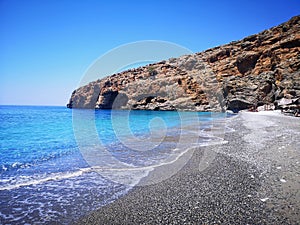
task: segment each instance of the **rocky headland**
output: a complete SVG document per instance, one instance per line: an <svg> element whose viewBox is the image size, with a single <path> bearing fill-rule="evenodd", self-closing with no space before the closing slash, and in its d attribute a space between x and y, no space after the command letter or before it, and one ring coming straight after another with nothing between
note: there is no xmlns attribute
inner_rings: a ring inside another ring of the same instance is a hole
<svg viewBox="0 0 300 225"><path fill-rule="evenodd" d="M284 99L288 99L299 106L300 90L300 15L292 18L287 22L262 32L228 44L206 50L202 52L170 59L119 73L92 82L73 91L67 107L72 108L120 109L153 110L179 110L202 111L218 111L231 110L235 111L265 105L273 105L277 107L279 102Z"/></svg>

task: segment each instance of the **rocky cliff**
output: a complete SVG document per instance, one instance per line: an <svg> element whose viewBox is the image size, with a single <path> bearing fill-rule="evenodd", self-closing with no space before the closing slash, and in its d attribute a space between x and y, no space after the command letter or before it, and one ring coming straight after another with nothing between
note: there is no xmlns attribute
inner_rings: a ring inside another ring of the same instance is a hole
<svg viewBox="0 0 300 225"><path fill-rule="evenodd" d="M160 62L114 74L103 79L92 82L74 91L67 106L70 108L129 109L168 110L191 110L202 111L239 110L277 102L284 98L296 99L300 97L300 16L296 16L287 22L275 27L237 41L202 52L170 59Z"/></svg>

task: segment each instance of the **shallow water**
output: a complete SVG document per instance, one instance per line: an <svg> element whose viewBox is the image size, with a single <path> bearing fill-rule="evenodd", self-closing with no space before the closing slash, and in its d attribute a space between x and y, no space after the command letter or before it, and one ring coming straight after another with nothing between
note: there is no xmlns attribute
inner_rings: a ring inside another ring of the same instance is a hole
<svg viewBox="0 0 300 225"><path fill-rule="evenodd" d="M229 115L220 113L215 114L207 113L135 111L85 110L71 110L63 107L21 106L0 106L0 223L20 224L25 223L47 223L57 221L63 223L69 223L90 211L100 207L110 202L124 194L153 168L164 163L170 163L180 154L192 146L208 145L217 141L221 141L226 129L225 119Z"/></svg>

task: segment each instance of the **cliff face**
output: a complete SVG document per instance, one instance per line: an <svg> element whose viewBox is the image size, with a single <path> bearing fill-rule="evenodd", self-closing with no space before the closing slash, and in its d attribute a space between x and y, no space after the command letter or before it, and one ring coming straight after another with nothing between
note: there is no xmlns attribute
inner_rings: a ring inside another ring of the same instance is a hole
<svg viewBox="0 0 300 225"><path fill-rule="evenodd" d="M90 83L74 91L67 106L70 108L129 109L174 110L218 111L227 109L238 110L276 102L283 98L300 98L300 15L285 23L255 35L222 46L209 49L203 52L171 59L143 67L128 70Z"/></svg>

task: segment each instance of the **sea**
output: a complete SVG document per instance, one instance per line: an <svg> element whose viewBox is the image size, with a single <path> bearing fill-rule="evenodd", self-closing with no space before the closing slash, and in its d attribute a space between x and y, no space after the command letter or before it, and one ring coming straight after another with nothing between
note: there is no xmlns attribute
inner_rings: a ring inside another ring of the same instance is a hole
<svg viewBox="0 0 300 225"><path fill-rule="evenodd" d="M71 224L79 218L123 196L135 186L154 169L166 165L171 165L193 148L199 149L203 146L224 143L224 133L231 131L225 123L232 114L224 113L160 111L99 110L69 109L65 107L43 106L0 106L0 224ZM152 182L159 182L171 176L182 168L183 165L176 165L175 172Z"/></svg>

